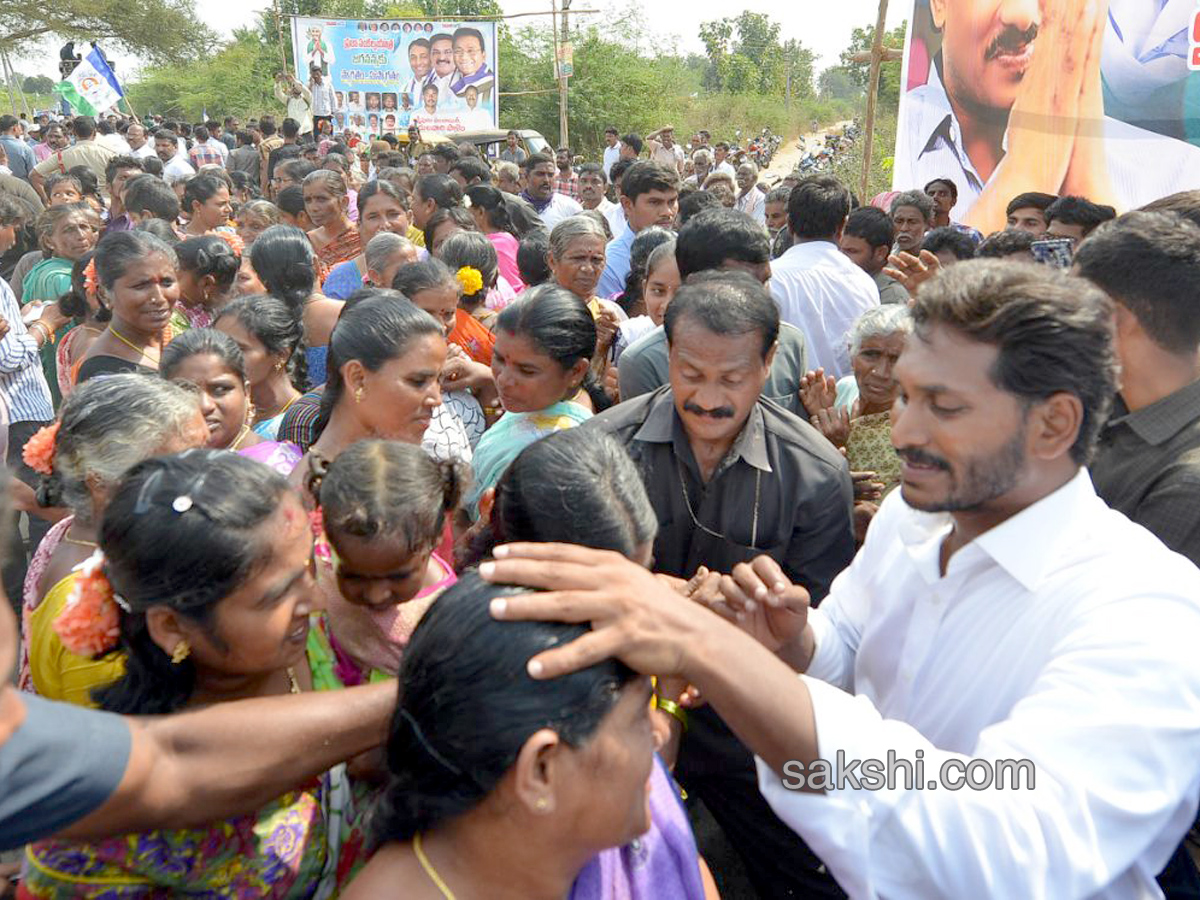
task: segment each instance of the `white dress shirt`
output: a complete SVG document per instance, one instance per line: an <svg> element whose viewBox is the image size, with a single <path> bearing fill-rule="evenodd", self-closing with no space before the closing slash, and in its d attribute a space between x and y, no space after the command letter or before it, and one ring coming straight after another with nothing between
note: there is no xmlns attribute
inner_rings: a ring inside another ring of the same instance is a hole
<svg viewBox="0 0 1200 900"><path fill-rule="evenodd" d="M331 81L323 80L320 84L310 83L310 89L312 97L312 115L325 117L332 116L336 110L336 94Z"/></svg>
<svg viewBox="0 0 1200 900"><path fill-rule="evenodd" d="M958 187L958 200L950 215L956 221L968 220L970 211L983 189L984 182L963 147L961 127L953 111L936 68L931 67L929 82L902 95L892 185L897 190L911 190L939 177L950 177ZM1200 147L1105 116L1103 122L1105 155L1119 210L1135 208L1175 192L1200 183Z"/></svg>
<svg viewBox="0 0 1200 900"><path fill-rule="evenodd" d="M583 210L582 205L575 200L563 194L555 192L547 206L538 213L547 231L552 231L555 225L565 219L578 214Z"/></svg>
<svg viewBox="0 0 1200 900"><path fill-rule="evenodd" d="M765 226L765 194L755 185L744 195L738 197L735 203L735 208L751 216L757 222Z"/></svg>
<svg viewBox="0 0 1200 900"><path fill-rule="evenodd" d="M611 179L610 173L612 165L616 163L620 157L620 142L610 147L606 146L603 152L603 159L602 166L606 179Z"/></svg>
<svg viewBox="0 0 1200 900"><path fill-rule="evenodd" d="M1069 483L958 550L940 576L939 550L951 526L949 514L917 513L895 491L884 501L855 560L834 582L827 598L810 617L818 647L804 680L811 693L821 759L885 759L889 750L910 761L922 750L926 784L946 760L1031 760L1036 767L1034 789L843 790L804 794L786 790L760 759L760 787L776 813L807 842L853 898L1123 898L1160 896L1154 880L1195 818L1200 774L1200 571L1097 498L1086 470Z"/></svg>
<svg viewBox="0 0 1200 900"><path fill-rule="evenodd" d="M196 170L188 161L184 155L177 155L163 165L163 178L168 184L172 184L180 178L196 174Z"/></svg>
<svg viewBox="0 0 1200 900"><path fill-rule="evenodd" d="M131 150L130 155L139 159L144 159L150 156L156 155L152 140L148 140L142 146L135 150Z"/></svg>
<svg viewBox="0 0 1200 900"><path fill-rule="evenodd" d="M810 368L824 367L826 373L838 378L851 372L846 336L855 320L870 308L879 305L879 292L871 278L847 257L830 241L809 241L795 244L771 264L772 276L768 286L780 309L781 318L805 332Z"/></svg>

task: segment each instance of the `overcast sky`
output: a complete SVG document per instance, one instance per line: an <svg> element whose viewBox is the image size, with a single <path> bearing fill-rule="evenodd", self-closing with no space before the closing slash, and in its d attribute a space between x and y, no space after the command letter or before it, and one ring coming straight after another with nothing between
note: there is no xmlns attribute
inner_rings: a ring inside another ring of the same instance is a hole
<svg viewBox="0 0 1200 900"><path fill-rule="evenodd" d="M812 2L731 4L725 0L690 0L686 3L657 1L641 4L650 28L668 47L672 42L683 52L704 52L697 33L701 22L726 16L735 16L744 9L765 12L781 24L782 39L796 38L819 55L817 70L836 63L838 54L848 43L853 28L873 24L877 14L877 0L841 0L819 4ZM229 0L196 0L200 17L222 36L229 36L234 28L252 24L257 11L270 8L270 0L244 0L236 4ZM15 59L13 67L24 73L41 73L57 78L56 51L43 60ZM506 14L549 9L549 0L499 0ZM912 0L893 0L889 5L888 28L911 16ZM624 0L572 0L577 9L624 8ZM541 21L550 27L547 17L520 17L510 22L515 26ZM110 53L122 74L131 68L119 53ZM591 22L602 22L604 16L581 16L573 20L581 25ZM686 19L678 13L682 7L688 11Z"/></svg>

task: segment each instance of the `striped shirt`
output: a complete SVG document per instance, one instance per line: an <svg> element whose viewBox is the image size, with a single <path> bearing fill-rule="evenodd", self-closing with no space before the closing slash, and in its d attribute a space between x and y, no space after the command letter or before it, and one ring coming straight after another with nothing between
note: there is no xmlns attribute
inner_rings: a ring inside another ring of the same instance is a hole
<svg viewBox="0 0 1200 900"><path fill-rule="evenodd" d="M6 401L10 422L32 421L37 422L51 422L54 418L50 392L43 373L38 342L28 332L22 320L20 306L8 283L0 277L0 315L8 322L9 330L0 342L0 393Z"/></svg>

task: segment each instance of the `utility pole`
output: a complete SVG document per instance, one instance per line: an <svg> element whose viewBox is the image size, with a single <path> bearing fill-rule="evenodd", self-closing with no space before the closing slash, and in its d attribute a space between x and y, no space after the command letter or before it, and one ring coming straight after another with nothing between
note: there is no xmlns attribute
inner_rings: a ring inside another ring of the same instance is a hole
<svg viewBox="0 0 1200 900"><path fill-rule="evenodd" d="M792 84L793 60L790 54L787 61L786 77L785 110L790 111L791 102Z"/></svg>
<svg viewBox="0 0 1200 900"><path fill-rule="evenodd" d="M570 0L563 0L562 24L561 41L558 17L558 7L557 0L552 0L552 10L553 38L555 46L554 55L556 71L559 83L560 141L559 146L568 146L568 92L565 55L565 47L568 24L567 11L569 7Z"/></svg>

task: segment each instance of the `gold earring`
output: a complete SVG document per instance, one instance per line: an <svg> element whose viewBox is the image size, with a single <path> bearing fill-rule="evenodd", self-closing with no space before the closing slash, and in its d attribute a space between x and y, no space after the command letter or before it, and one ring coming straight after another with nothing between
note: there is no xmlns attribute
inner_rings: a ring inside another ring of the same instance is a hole
<svg viewBox="0 0 1200 900"><path fill-rule="evenodd" d="M177 665L183 662L190 654L190 647L186 640L180 640L175 646L171 655L171 660L172 664Z"/></svg>
<svg viewBox="0 0 1200 900"><path fill-rule="evenodd" d="M357 388L354 395L356 404L362 402L364 392L361 386Z"/></svg>
<svg viewBox="0 0 1200 900"><path fill-rule="evenodd" d="M539 797L535 804L535 808L539 811L545 811L548 807L548 801L543 797Z"/></svg>

